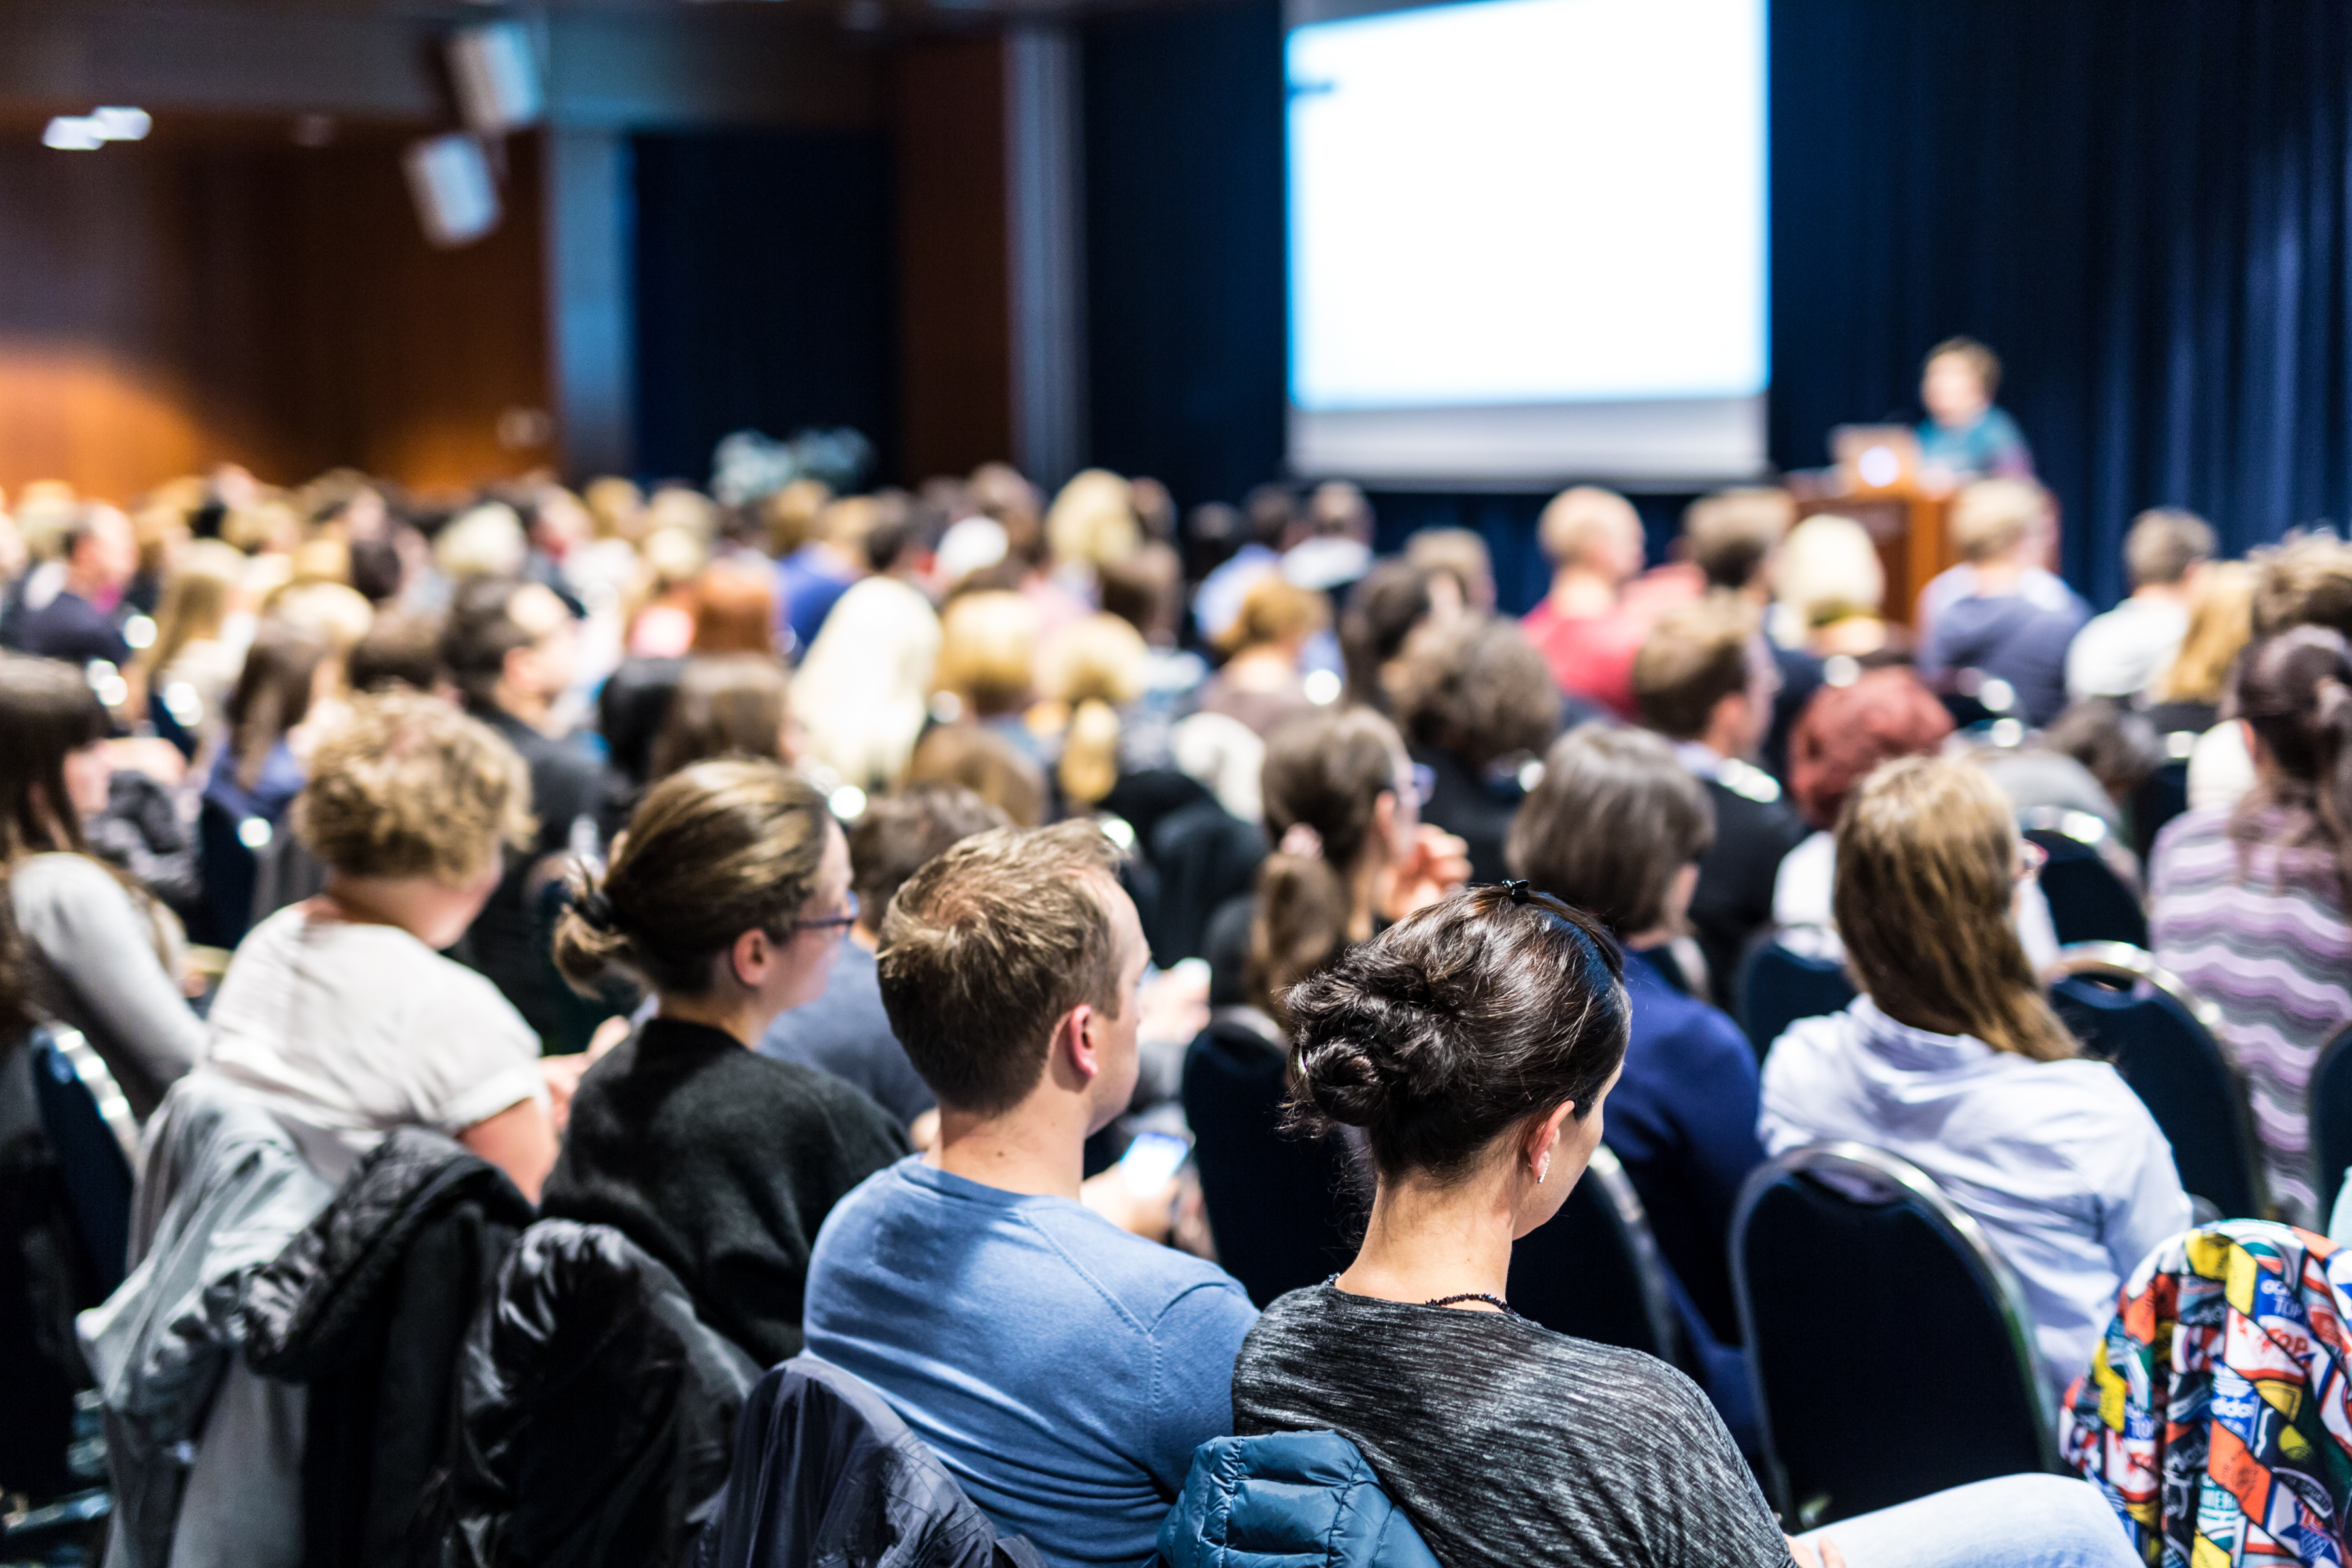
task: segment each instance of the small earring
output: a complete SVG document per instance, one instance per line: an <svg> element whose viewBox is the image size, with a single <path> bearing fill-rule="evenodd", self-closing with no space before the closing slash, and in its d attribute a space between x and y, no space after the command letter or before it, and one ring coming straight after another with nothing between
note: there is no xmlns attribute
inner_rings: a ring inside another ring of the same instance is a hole
<svg viewBox="0 0 2352 1568"><path fill-rule="evenodd" d="M1538 1184L1542 1184L1547 1180L1550 1161L1546 1157L1538 1170Z"/></svg>

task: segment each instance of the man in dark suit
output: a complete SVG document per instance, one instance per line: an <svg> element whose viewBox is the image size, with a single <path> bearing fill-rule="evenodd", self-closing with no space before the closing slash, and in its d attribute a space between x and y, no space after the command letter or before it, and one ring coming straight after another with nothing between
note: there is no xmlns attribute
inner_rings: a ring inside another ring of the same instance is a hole
<svg viewBox="0 0 2352 1568"><path fill-rule="evenodd" d="M1683 764L1703 782L1716 813L1714 846L1702 859L1689 918L1708 970L1707 990L1717 1005L1732 1010L1738 960L1746 943L1769 922L1780 862L1809 832L1774 779L1752 762L1770 726L1779 678L1755 607L1738 595L1717 591L1661 616L1644 641L1634 664L1633 689L1643 722L1675 742Z"/></svg>

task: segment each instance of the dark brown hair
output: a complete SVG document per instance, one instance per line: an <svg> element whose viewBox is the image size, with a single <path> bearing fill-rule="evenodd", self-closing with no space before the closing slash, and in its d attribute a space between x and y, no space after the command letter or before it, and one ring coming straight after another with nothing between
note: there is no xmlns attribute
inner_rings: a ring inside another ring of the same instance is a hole
<svg viewBox="0 0 2352 1568"><path fill-rule="evenodd" d="M440 672L438 647L441 630L440 619L429 615L394 611L379 613L348 658L348 677L354 691L368 692L398 686L426 693L435 689Z"/></svg>
<svg viewBox="0 0 2352 1568"><path fill-rule="evenodd" d="M1455 893L1407 917L1298 986L1286 999L1294 1027L1289 1125L1317 1134L1339 1125L1365 1128L1375 1169L1387 1180L1410 1174L1445 1183L1468 1174L1497 1138L1568 1101L1581 1121L1621 1063L1629 1040L1629 1012L1618 946L1587 916L1540 892L1517 901L1501 887L1482 887Z"/></svg>
<svg viewBox="0 0 2352 1568"><path fill-rule="evenodd" d="M1247 970L1247 986L1255 1004L1279 1018L1281 994L1328 962L1346 944L1353 905L1350 880L1372 844L1378 798L1394 789L1405 752L1393 726L1369 708L1300 716L1278 728L1269 741L1261 776L1265 827L1277 847L1259 869ZM1281 847L1294 827L1308 828L1318 844L1313 853Z"/></svg>
<svg viewBox="0 0 2352 1568"><path fill-rule="evenodd" d="M526 584L519 578L478 577L458 584L443 626L440 650L442 664L469 704L478 708L491 702L509 652L530 645L533 636L511 615L511 602Z"/></svg>
<svg viewBox="0 0 2352 1568"><path fill-rule="evenodd" d="M249 789L255 786L273 748L309 714L318 667L331 651L326 639L314 631L288 621L267 617L259 624L225 708L227 743L238 782Z"/></svg>
<svg viewBox="0 0 2352 1568"><path fill-rule="evenodd" d="M918 784L874 800L848 831L853 889L858 899L864 928L878 933L890 900L914 871L957 843L978 833L1012 826L1005 813L969 789L950 784Z"/></svg>
<svg viewBox="0 0 2352 1568"><path fill-rule="evenodd" d="M1418 745L1454 753L1475 769L1517 754L1540 752L1559 732L1562 703L1547 663L1514 621L1480 616L1465 618L1443 631L1425 634L1406 653L1396 693L1397 721Z"/></svg>
<svg viewBox="0 0 2352 1568"><path fill-rule="evenodd" d="M1075 820L1039 829L998 828L966 838L924 865L903 885L883 919L877 961L881 995L893 1029L920 1076L945 1107L985 1116L1008 1110L1033 1091L1045 1069L1057 1021L1083 1003L1118 1017L1119 965L1108 900L1119 852L1091 820Z"/></svg>
<svg viewBox="0 0 2352 1568"><path fill-rule="evenodd" d="M1718 592L1663 615L1643 642L1631 673L1634 698L1643 722L1673 739L1691 739L1702 734L1716 706L1724 697L1747 690L1751 678L1750 646L1758 632L1759 616L1744 600Z"/></svg>
<svg viewBox="0 0 2352 1568"><path fill-rule="evenodd" d="M650 778L657 780L694 763L722 755L738 754L766 760L781 760L786 716L787 683L782 668L773 658L751 653L698 656L689 659L677 682L651 752Z"/></svg>
<svg viewBox="0 0 2352 1568"><path fill-rule="evenodd" d="M833 822L823 796L812 784L775 762L723 759L698 763L654 784L639 803L602 874L575 862L570 875L572 900L554 933L553 961L569 984L587 995L609 967L630 970L659 992L698 996L714 987L717 962L744 931L759 929L779 941L812 896Z"/></svg>
<svg viewBox="0 0 2352 1568"><path fill-rule="evenodd" d="M1795 522L1795 504L1786 490L1751 486L1718 491L1692 503L1684 515L1683 534L1691 562L1698 566L1710 588L1738 591L1752 585L1769 558Z"/></svg>
<svg viewBox="0 0 2352 1568"><path fill-rule="evenodd" d="M1619 937L1653 931L1665 921L1667 895L1678 870L1703 856L1714 841L1716 816L1703 787L1678 761L1668 742L1646 731L1588 723L1559 738L1544 760L1543 776L1519 810L1510 831L1507 855L1515 874L1592 917Z"/></svg>
<svg viewBox="0 0 2352 1568"><path fill-rule="evenodd" d="M2323 845L2336 857L2341 888L2352 895L2352 649L2344 635L2329 627L2305 625L2252 644L2238 667L2229 711L2252 727L2275 764L2234 809L2229 831L2243 851L2258 841L2280 846Z"/></svg>
<svg viewBox="0 0 2352 1568"><path fill-rule="evenodd" d="M79 667L55 660L0 653L0 863L47 851L87 852L86 839L63 777L66 755L106 738L110 728L106 711Z"/></svg>
<svg viewBox="0 0 2352 1568"><path fill-rule="evenodd" d="M1433 605L1430 585L1436 570L1414 563L1394 559L1377 562L1349 593L1338 632L1346 675L1348 700L1388 711L1391 701L1381 679L1382 668L1401 652L1412 630L1430 616Z"/></svg>
<svg viewBox="0 0 2352 1568"><path fill-rule="evenodd" d="M2011 805L1982 769L1968 760L1906 756L1885 763L1851 792L1837 827L1833 913L1855 976L1877 1006L1898 1023L1935 1033L1972 1036L1999 1050L2044 1061L2074 1057L2077 1044L2053 1013L2011 922L2020 848Z"/></svg>

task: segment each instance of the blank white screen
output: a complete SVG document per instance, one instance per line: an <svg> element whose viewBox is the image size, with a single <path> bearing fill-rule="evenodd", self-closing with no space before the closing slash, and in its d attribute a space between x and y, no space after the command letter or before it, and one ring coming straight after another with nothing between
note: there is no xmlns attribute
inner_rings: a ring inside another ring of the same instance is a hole
<svg viewBox="0 0 2352 1568"><path fill-rule="evenodd" d="M1696 400L1720 415L1727 399L1755 399L1768 384L1764 0L1475 0L1297 26L1288 35L1291 404L1305 414Z"/></svg>

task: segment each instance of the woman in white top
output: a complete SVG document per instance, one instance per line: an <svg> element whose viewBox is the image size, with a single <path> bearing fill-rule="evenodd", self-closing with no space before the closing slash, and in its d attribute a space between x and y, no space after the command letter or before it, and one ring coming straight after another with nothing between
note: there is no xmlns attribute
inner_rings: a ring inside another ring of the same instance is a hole
<svg viewBox="0 0 2352 1568"><path fill-rule="evenodd" d="M2152 1247L2192 1223L2168 1145L2146 1109L2109 1065L2086 1059L2045 1001L2014 930L2011 909L2031 871L2006 799L1979 768L1963 759L1903 758L1882 766L1850 795L1837 826L1834 910L1850 965L1865 994L1842 1014L1801 1021L1775 1043L1764 1064L1759 1135L1771 1154L1812 1142L1853 1141L1885 1149L1922 1168L1981 1226L2023 1284L2053 1402L2083 1370L2111 1312L2119 1283Z"/></svg>
<svg viewBox="0 0 2352 1568"><path fill-rule="evenodd" d="M465 932L500 879L502 844L523 841L529 831L529 777L520 758L489 729L438 700L404 691L359 698L314 752L309 782L292 807L295 830L329 870L325 893L266 919L239 945L213 1006L204 1068L241 1083L267 1103L325 1178L337 1182L394 1127L420 1124L447 1133L505 1171L534 1202L558 1150L537 1037L488 978L439 954Z"/></svg>

